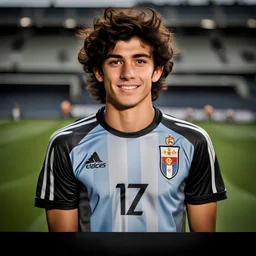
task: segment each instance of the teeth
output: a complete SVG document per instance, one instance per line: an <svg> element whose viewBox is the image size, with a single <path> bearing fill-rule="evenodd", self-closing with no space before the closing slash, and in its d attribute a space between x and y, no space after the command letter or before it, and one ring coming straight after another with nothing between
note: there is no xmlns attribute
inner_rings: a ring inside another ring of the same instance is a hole
<svg viewBox="0 0 256 256"><path fill-rule="evenodd" d="M127 90L131 90L137 88L137 86L121 86L121 88Z"/></svg>

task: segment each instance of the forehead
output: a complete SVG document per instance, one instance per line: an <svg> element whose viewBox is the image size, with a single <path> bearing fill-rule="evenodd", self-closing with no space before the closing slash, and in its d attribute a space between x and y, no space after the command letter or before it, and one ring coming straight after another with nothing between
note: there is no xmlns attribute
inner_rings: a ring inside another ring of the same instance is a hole
<svg viewBox="0 0 256 256"><path fill-rule="evenodd" d="M131 56L135 54L144 53L151 55L152 51L152 47L144 42L140 39L136 37L134 37L127 41L118 41L112 51L109 52L109 54L116 54L125 55L123 56L129 55Z"/></svg>

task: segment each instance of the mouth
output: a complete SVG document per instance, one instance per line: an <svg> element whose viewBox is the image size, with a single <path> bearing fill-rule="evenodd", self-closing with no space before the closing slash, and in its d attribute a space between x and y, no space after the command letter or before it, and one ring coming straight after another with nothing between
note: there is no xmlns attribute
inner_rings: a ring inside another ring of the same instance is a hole
<svg viewBox="0 0 256 256"><path fill-rule="evenodd" d="M118 85L118 89L119 88L126 91L131 91L136 89L140 86L136 85Z"/></svg>

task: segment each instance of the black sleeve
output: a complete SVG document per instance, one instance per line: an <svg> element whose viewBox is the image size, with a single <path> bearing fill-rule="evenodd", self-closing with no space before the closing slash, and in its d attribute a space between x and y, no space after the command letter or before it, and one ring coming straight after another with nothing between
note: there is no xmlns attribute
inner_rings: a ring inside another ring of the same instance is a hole
<svg viewBox="0 0 256 256"><path fill-rule="evenodd" d="M186 185L185 191L186 203L193 204L202 204L222 200L227 198L225 186L222 175L220 169L219 163L216 155L209 135L205 136L201 136L194 144L194 154L190 169L189 174Z"/></svg>
<svg viewBox="0 0 256 256"><path fill-rule="evenodd" d="M78 182L73 173L72 165L70 160L69 153L70 150L68 144L65 134L50 139L44 160L43 164L40 171L36 189L35 204L36 207L51 209L55 208L58 209L73 209L77 207L78 201L79 182Z"/></svg>

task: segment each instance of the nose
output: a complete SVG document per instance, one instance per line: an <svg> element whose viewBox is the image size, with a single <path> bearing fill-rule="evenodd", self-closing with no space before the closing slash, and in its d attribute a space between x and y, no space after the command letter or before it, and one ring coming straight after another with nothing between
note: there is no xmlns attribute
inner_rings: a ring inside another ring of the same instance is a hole
<svg viewBox="0 0 256 256"><path fill-rule="evenodd" d="M135 73L133 67L134 66L130 63L124 63L122 66L120 77L123 80L127 80L131 79L135 77Z"/></svg>

